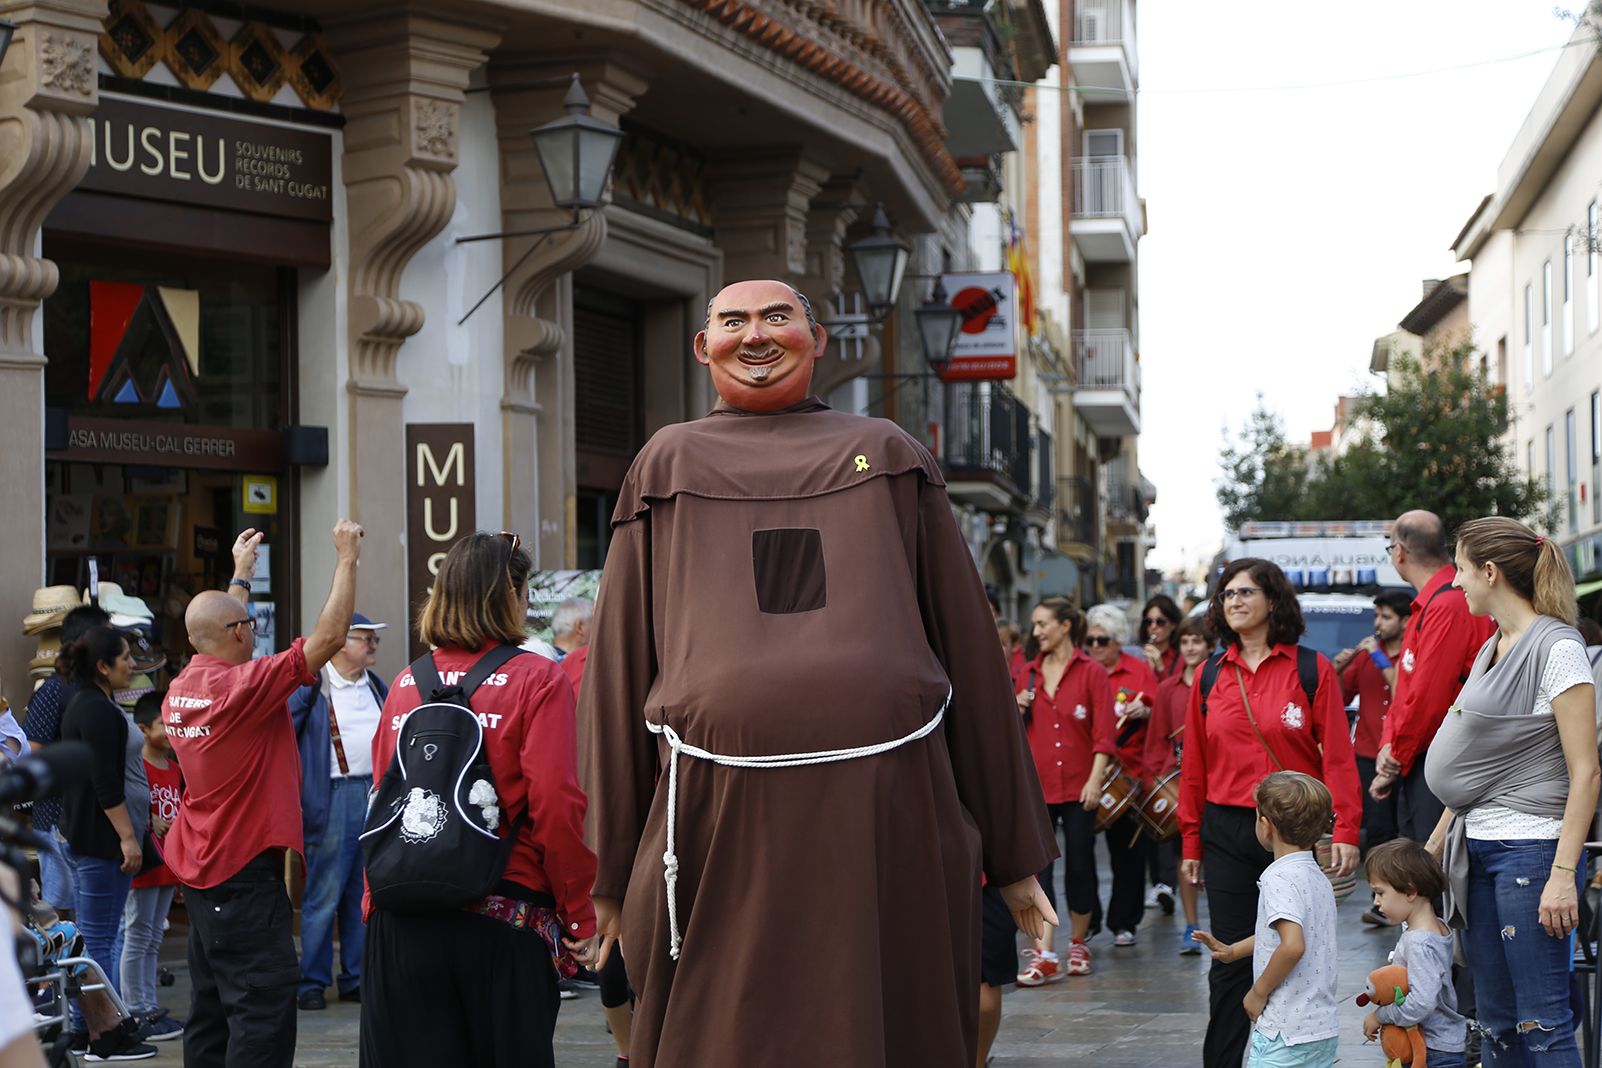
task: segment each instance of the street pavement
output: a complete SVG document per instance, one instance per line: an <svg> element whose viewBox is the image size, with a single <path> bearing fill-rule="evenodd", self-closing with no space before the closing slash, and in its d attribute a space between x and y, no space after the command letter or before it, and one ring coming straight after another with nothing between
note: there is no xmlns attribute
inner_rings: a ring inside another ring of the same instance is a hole
<svg viewBox="0 0 1602 1068"><path fill-rule="evenodd" d="M1207 1015L1207 958L1177 956L1182 916L1167 917L1148 909L1134 948L1114 948L1105 932L1092 940L1095 973L1039 988L1005 988L1002 1027L993 1051L993 1068L1170 1068L1177 1065L1198 1065ZM1378 1066L1383 1060L1377 1046L1364 1044L1359 1028L1364 1011L1353 1003L1369 972L1384 963L1398 931L1375 931L1358 919L1370 900L1362 882L1339 907L1340 1063ZM296 1065L306 1068L346 1068L357 1063L358 1006L331 1000L326 1011L300 1013ZM616 1052L605 1026L596 991L562 1003L556 1042L558 1068L612 1068ZM175 923L163 950L163 962L177 974L176 986L162 988L163 1001L180 1020L187 1009L188 978L183 959L184 930ZM140 1063L156 1066L182 1065L181 1042L168 1042L158 1058ZM1108 871L1104 852L1100 870Z"/></svg>

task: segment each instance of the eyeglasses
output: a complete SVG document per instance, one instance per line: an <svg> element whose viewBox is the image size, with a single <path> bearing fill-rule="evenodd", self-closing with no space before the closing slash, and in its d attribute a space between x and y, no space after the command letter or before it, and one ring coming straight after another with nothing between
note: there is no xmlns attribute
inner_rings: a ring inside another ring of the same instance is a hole
<svg viewBox="0 0 1602 1068"><path fill-rule="evenodd" d="M225 629L230 629L242 626L249 626L254 630L256 622L254 617L248 617L231 622L224 625Z"/></svg>
<svg viewBox="0 0 1602 1068"><path fill-rule="evenodd" d="M1100 636L1088 636L1083 640L1082 645L1087 648L1096 647L1106 647L1112 644L1114 639L1109 636L1104 635Z"/></svg>
<svg viewBox="0 0 1602 1068"><path fill-rule="evenodd" d="M1172 622L1167 617L1162 615L1152 617L1148 617L1144 620L1148 626L1171 626Z"/></svg>
<svg viewBox="0 0 1602 1068"><path fill-rule="evenodd" d="M352 634L347 636L347 641L358 642L364 643L371 646L376 647L380 644L381 639L378 635L362 634Z"/></svg>
<svg viewBox="0 0 1602 1068"><path fill-rule="evenodd" d="M1222 590L1221 599L1227 603L1237 599L1246 600L1262 592L1259 588L1247 586Z"/></svg>
<svg viewBox="0 0 1602 1068"><path fill-rule="evenodd" d="M514 553L520 548L521 542L519 535L514 532L502 530L496 533L496 537L504 539L509 542L510 552Z"/></svg>
<svg viewBox="0 0 1602 1068"><path fill-rule="evenodd" d="M1395 541L1387 541L1385 548L1388 556L1392 554L1397 549L1400 547L1400 543Z"/></svg>

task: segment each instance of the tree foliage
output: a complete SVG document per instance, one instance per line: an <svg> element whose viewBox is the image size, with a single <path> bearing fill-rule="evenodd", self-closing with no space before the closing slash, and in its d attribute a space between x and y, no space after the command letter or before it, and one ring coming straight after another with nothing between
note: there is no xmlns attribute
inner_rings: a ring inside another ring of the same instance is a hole
<svg viewBox="0 0 1602 1068"><path fill-rule="evenodd" d="M1249 519L1387 519L1415 507L1438 512L1449 531L1470 518L1492 514L1509 515L1551 530L1555 517L1545 485L1519 471L1506 436L1508 408L1504 392L1485 383L1476 351L1467 343L1454 349L1428 352L1421 361L1401 356L1390 364L1387 393L1365 395L1354 414L1355 440L1339 454L1310 456L1307 450L1286 443L1280 419L1263 408L1261 398L1238 443L1222 448L1218 501L1232 530Z"/></svg>

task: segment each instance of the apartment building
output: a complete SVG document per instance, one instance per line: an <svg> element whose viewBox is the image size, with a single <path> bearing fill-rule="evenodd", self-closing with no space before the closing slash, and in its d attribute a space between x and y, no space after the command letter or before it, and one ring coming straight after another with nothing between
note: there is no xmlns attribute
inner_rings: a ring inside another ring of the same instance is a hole
<svg viewBox="0 0 1602 1068"><path fill-rule="evenodd" d="M1071 30L1065 50L1066 92L1056 117L1062 151L1060 194L1070 226L1054 257L1061 294L1055 302L1071 323L1072 360L1070 390L1059 398L1073 432L1064 435L1061 468L1073 493L1086 500L1094 487L1100 513L1093 525L1081 509L1065 552L1089 544L1103 597L1141 601L1146 594L1145 557L1154 540L1146 518L1157 491L1140 472L1138 443L1141 426L1139 243L1146 230L1146 205L1137 192L1139 54L1135 0L1065 0L1062 11Z"/></svg>
<svg viewBox="0 0 1602 1068"><path fill-rule="evenodd" d="M1498 169L1496 190L1475 209L1453 246L1460 258L1469 262L1467 310L1488 378L1506 388L1510 404L1509 438L1526 472L1546 483L1559 505L1555 535L1566 550L1585 599L1602 592L1602 265L1599 261L1599 205L1602 199L1602 58L1588 40L1595 31L1586 25L1576 29L1577 46L1564 49Z"/></svg>

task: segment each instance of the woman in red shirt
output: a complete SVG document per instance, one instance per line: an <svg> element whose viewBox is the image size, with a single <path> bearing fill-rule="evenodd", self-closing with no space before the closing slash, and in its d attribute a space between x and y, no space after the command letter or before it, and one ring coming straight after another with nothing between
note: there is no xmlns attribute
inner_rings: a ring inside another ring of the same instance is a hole
<svg viewBox="0 0 1602 1068"><path fill-rule="evenodd" d="M1065 969L1054 951L1050 934L1029 951L1029 962L1016 979L1021 986L1037 986L1062 979L1067 974L1090 974L1091 956L1087 945L1093 912L1099 908L1094 849L1095 835L1094 813L1101 798L1100 784L1115 747L1112 692L1107 673L1078 648L1085 631L1084 616L1064 597L1051 597L1040 602L1031 613L1031 629L1039 653L1021 674L1017 698L1053 828L1061 827L1064 840L1063 856L1065 893L1071 924L1071 944ZM1050 866L1040 876L1041 886L1056 904L1053 870Z"/></svg>
<svg viewBox="0 0 1602 1068"><path fill-rule="evenodd" d="M502 822L516 837L496 892L477 905L460 911L401 913L370 907L364 962L360 1055L362 1068L426 1068L446 1064L487 1068L555 1066L552 1041L559 999L552 953L556 933L579 962L595 963L595 920L590 894L596 871L596 858L582 840L586 799L578 783L573 688L556 664L539 655L515 655L471 695L470 704L483 726L483 743L495 781ZM474 533L456 542L443 561L416 624L442 680L468 672L483 654L501 644L517 645L525 638L526 585L533 563L515 536ZM409 667L392 684L373 743L374 770L389 769L402 722L422 701Z"/></svg>
<svg viewBox="0 0 1602 1068"><path fill-rule="evenodd" d="M1178 768L1188 703L1195 675L1212 650L1213 642L1203 619L1190 616L1178 625L1175 642L1182 661L1181 670L1160 681L1156 702L1146 734L1146 770L1155 783ZM1179 950L1180 955L1200 955L1202 947L1190 937L1197 929L1198 887L1191 881L1177 878L1181 839L1176 837L1156 845L1158 859L1153 879L1159 885L1176 886L1186 920Z"/></svg>
<svg viewBox="0 0 1602 1068"><path fill-rule="evenodd" d="M1177 630L1184 617L1178 605L1167 594L1156 594L1147 601L1143 608L1136 641L1141 647L1153 671L1160 680L1176 675L1183 666L1177 643Z"/></svg>
<svg viewBox="0 0 1602 1068"><path fill-rule="evenodd" d="M1151 778L1144 764L1149 717L1159 689L1157 679L1143 656L1124 650L1131 632L1127 615L1113 604L1099 604L1087 610L1084 651L1106 671L1114 697L1114 724L1118 759L1126 773L1136 781L1148 785ZM1135 932L1143 917L1146 867L1152 843L1142 832L1137 810L1133 805L1104 834L1113 876L1106 923L1113 933L1115 947L1127 947L1136 944Z"/></svg>
<svg viewBox="0 0 1602 1068"><path fill-rule="evenodd" d="M1182 879L1198 884L1204 854L1208 873L1206 888L1213 936L1227 944L1250 936L1255 929L1259 877L1272 858L1256 839L1254 791L1261 781L1276 770L1300 771L1320 779L1333 795L1335 814L1333 856L1336 874L1349 875L1358 864L1358 834L1362 812L1357 773L1340 685L1327 658L1316 654L1317 685L1311 702L1300 680L1298 640L1306 629L1294 591L1277 565L1264 559L1242 558L1224 567L1207 613L1207 625L1222 640L1218 674L1203 711L1201 684L1193 687L1188 706L1181 766L1180 826L1183 839ZM1210 1018L1202 1052L1206 1068L1239 1068L1252 1026L1242 1003L1254 979L1250 959L1224 963L1213 961L1210 974Z"/></svg>

